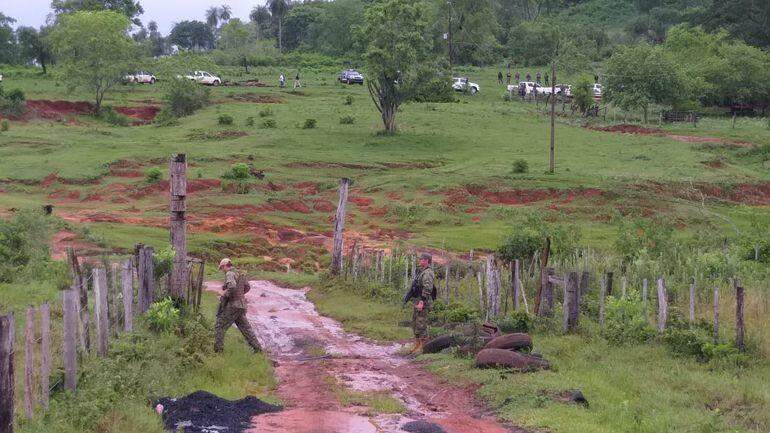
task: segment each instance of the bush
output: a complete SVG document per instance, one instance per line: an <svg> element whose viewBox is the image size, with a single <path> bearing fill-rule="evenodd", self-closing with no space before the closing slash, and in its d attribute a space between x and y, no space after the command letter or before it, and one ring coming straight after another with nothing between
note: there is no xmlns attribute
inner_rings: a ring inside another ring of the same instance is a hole
<svg viewBox="0 0 770 433"><path fill-rule="evenodd" d="M162 172L159 168L155 167L148 169L145 173L145 181L150 184L156 183L160 181L162 178Z"/></svg>
<svg viewBox="0 0 770 433"><path fill-rule="evenodd" d="M276 128L277 126L277 122L273 119L265 119L260 126L260 128L265 129L269 129Z"/></svg>
<svg viewBox="0 0 770 433"><path fill-rule="evenodd" d="M515 231L506 237L502 245L498 247L498 252L501 258L507 261L519 260L532 257L535 252L541 248L543 241L541 234L534 230L529 228L522 228Z"/></svg>
<svg viewBox="0 0 770 433"><path fill-rule="evenodd" d="M618 345L638 343L642 343L650 340L656 335L656 331L648 324L643 303L636 292L631 291L625 299L621 298L611 297L607 299L605 324L605 328L603 332L604 337L612 344Z"/></svg>
<svg viewBox="0 0 770 433"><path fill-rule="evenodd" d="M512 169L512 173L517 174L527 173L529 168L528 165L527 161L522 159L518 159L514 161Z"/></svg>
<svg viewBox="0 0 770 433"><path fill-rule="evenodd" d="M340 124L350 125L355 123L355 117L348 115L347 115L340 118Z"/></svg>
<svg viewBox="0 0 770 433"><path fill-rule="evenodd" d="M255 118L252 116L250 116L246 118L246 123L245 121L246 126L253 127L255 124Z"/></svg>
<svg viewBox="0 0 770 433"><path fill-rule="evenodd" d="M218 117L218 124L221 125L232 125L234 121L234 119L231 115L225 114L220 114Z"/></svg>
<svg viewBox="0 0 770 433"><path fill-rule="evenodd" d="M164 106L157 114L154 120L154 123L159 126L172 126L178 124L178 119L168 107Z"/></svg>
<svg viewBox="0 0 770 433"><path fill-rule="evenodd" d="M22 115L25 107L25 95L23 91L19 89L15 89L5 93L2 86L0 87L0 114L16 116Z"/></svg>
<svg viewBox="0 0 770 433"><path fill-rule="evenodd" d="M147 313L147 318L150 329L156 332L169 332L176 328L179 323L181 316L179 309L175 307L174 303L169 297L154 303L150 307Z"/></svg>
<svg viewBox="0 0 770 433"><path fill-rule="evenodd" d="M251 178L250 170L249 166L244 163L236 163L231 166L229 170L222 175L222 179L237 180L243 180Z"/></svg>
<svg viewBox="0 0 770 433"><path fill-rule="evenodd" d="M317 120L313 118L308 118L310 119L306 119L302 127L302 129L312 129L316 128L317 122Z"/></svg>
<svg viewBox="0 0 770 433"><path fill-rule="evenodd" d="M348 106L352 105L354 101L354 97L351 95L346 95L346 96L343 102L344 105L348 105Z"/></svg>
<svg viewBox="0 0 770 433"><path fill-rule="evenodd" d="M458 101L450 84L451 77L445 74L440 74L434 76L429 80L418 87L410 99L411 102L426 103L424 102L441 103L449 103Z"/></svg>
<svg viewBox="0 0 770 433"><path fill-rule="evenodd" d="M40 211L22 210L14 214L13 218L8 220L0 218L0 282L9 282L28 273L37 277L42 273L46 273L51 263L50 254L50 236L53 229L51 220Z"/></svg>
<svg viewBox="0 0 770 433"><path fill-rule="evenodd" d="M5 132L9 130L9 122L7 119L3 119L0 123L0 132Z"/></svg>
<svg viewBox="0 0 770 433"><path fill-rule="evenodd" d="M434 304L431 314L433 316L433 320L442 323L464 323L473 321L478 319L478 315L474 309L466 305L459 303L451 303L447 305L442 302L436 301Z"/></svg>
<svg viewBox="0 0 770 433"><path fill-rule="evenodd" d="M259 111L258 113L259 117L270 117L274 115L274 113L270 107L266 107L265 109Z"/></svg>
<svg viewBox="0 0 770 433"><path fill-rule="evenodd" d="M531 316L524 311L514 311L512 314L499 323L499 328L504 333L520 332L525 333L529 332L533 326L533 321Z"/></svg>
<svg viewBox="0 0 770 433"><path fill-rule="evenodd" d="M131 120L128 117L117 112L110 106L104 106L98 114L98 118L99 118L114 126L128 126L131 124Z"/></svg>
<svg viewBox="0 0 770 433"><path fill-rule="evenodd" d="M209 103L210 97L210 91L209 89L194 82L183 78L171 79L167 84L163 98L170 113L175 117L181 117L192 114Z"/></svg>

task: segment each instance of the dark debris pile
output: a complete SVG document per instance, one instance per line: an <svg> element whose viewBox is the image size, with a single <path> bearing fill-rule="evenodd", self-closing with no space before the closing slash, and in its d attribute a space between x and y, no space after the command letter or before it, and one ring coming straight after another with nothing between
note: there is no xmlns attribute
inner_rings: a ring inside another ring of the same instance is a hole
<svg viewBox="0 0 770 433"><path fill-rule="evenodd" d="M197 391L187 396L175 399L166 397L160 399L156 402L164 407L162 417L166 429L173 432L180 431L180 426L185 433L242 433L249 428L251 418L259 414L282 411L282 407L268 404L253 396L248 396L240 400L230 401L204 391Z"/></svg>

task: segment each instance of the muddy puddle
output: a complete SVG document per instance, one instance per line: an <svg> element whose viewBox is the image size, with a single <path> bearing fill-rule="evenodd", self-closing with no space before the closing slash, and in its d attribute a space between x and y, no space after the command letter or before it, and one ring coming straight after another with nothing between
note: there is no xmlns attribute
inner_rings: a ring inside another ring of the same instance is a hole
<svg viewBox="0 0 770 433"><path fill-rule="evenodd" d="M380 344L357 335L345 332L338 322L320 315L306 296L306 290L287 289L265 281L254 281L247 297L249 301L248 317L261 343L275 363L279 384L277 392L286 405L285 411L260 415L252 418L251 433L399 433L416 432L477 433L512 433L520 430L502 425L474 399L474 390L443 382L420 368L412 361L398 354L402 344ZM391 402L387 406L393 413L369 407L366 398L377 396ZM351 399L351 394L364 399Z"/></svg>

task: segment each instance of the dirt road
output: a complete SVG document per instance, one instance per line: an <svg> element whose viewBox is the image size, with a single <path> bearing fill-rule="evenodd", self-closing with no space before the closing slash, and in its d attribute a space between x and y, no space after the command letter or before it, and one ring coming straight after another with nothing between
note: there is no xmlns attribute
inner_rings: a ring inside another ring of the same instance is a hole
<svg viewBox="0 0 770 433"><path fill-rule="evenodd" d="M422 433L514 433L520 430L503 426L474 400L473 390L445 383L421 369L412 361L396 354L402 345L382 345L356 335L344 332L340 324L329 318L319 315L314 306L305 296L306 291L283 288L266 281L254 281L247 296L249 303L248 316L264 348L275 362L279 385L277 392L286 404L286 409L281 412L256 416L253 420L253 433ZM339 402L351 394L377 396L400 401L401 413L379 413L360 403L346 406Z"/></svg>

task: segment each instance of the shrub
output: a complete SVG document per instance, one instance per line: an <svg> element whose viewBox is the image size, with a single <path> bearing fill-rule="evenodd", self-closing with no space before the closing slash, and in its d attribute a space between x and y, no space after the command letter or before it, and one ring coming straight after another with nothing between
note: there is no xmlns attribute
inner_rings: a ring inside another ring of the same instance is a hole
<svg viewBox="0 0 770 433"><path fill-rule="evenodd" d="M7 220L0 217L0 282L11 282L16 278L29 272L32 276L46 271L50 263L50 236L53 228L50 219L41 212L29 210L22 210L14 214L13 218Z"/></svg>
<svg viewBox="0 0 770 433"><path fill-rule="evenodd" d="M317 122L317 120L313 118L309 118L307 119L306 119L302 127L302 129L312 129L316 128Z"/></svg>
<svg viewBox="0 0 770 433"><path fill-rule="evenodd" d="M432 314L434 320L443 323L464 323L476 320L478 319L478 315L474 309L466 305L459 303L454 303L446 304L438 301L434 303Z"/></svg>
<svg viewBox="0 0 770 433"><path fill-rule="evenodd" d="M131 124L131 120L128 117L117 112L110 106L103 106L98 115L99 118L114 126L128 126Z"/></svg>
<svg viewBox="0 0 770 433"><path fill-rule="evenodd" d="M173 267L173 260L175 256L175 252L171 246L168 245L156 251L153 257L154 276L156 280L159 280L165 276L170 275Z"/></svg>
<svg viewBox="0 0 770 433"><path fill-rule="evenodd" d="M523 159L518 159L514 161L512 169L512 173L517 174L527 173L529 168L528 165L527 161Z"/></svg>
<svg viewBox="0 0 770 433"><path fill-rule="evenodd" d="M177 117L173 113L168 106L164 106L157 114L154 120L154 123L159 126L172 126L178 124Z"/></svg>
<svg viewBox="0 0 770 433"><path fill-rule="evenodd" d="M259 117L270 117L274 115L274 113L270 107L266 107L265 109L259 111L258 113Z"/></svg>
<svg viewBox="0 0 770 433"><path fill-rule="evenodd" d="M175 307L173 302L169 297L154 303L150 307L147 313L147 318L150 329L156 332L169 332L176 328L179 323L181 316L179 309Z"/></svg>
<svg viewBox="0 0 770 433"><path fill-rule="evenodd" d="M423 83L422 82L411 97L409 101L422 103L426 102L439 103L449 103L458 101L450 84L451 77L443 73L435 75L429 80Z"/></svg>
<svg viewBox="0 0 770 433"><path fill-rule="evenodd" d="M250 170L249 166L245 163L236 163L231 166L229 170L224 173L221 177L224 179L235 180L243 180L251 178Z"/></svg>
<svg viewBox="0 0 770 433"><path fill-rule="evenodd" d="M210 91L209 89L194 82L183 78L179 78L168 81L163 98L170 113L175 117L180 117L189 115L208 104L210 99Z"/></svg>
<svg viewBox="0 0 770 433"><path fill-rule="evenodd" d="M530 331L533 326L533 321L531 316L524 311L514 311L512 314L499 323L500 330L505 333L521 332L525 333Z"/></svg>
<svg viewBox="0 0 770 433"><path fill-rule="evenodd" d="M277 126L277 122L273 119L265 119L260 126L260 128L265 129L269 129L276 128Z"/></svg>
<svg viewBox="0 0 770 433"><path fill-rule="evenodd" d="M350 125L355 123L355 117L348 115L347 115L340 118L340 124Z"/></svg>
<svg viewBox="0 0 770 433"><path fill-rule="evenodd" d="M521 228L509 234L498 248L498 252L501 258L507 261L529 258L542 246L543 238L539 232L529 228Z"/></svg>
<svg viewBox="0 0 770 433"><path fill-rule="evenodd" d="M643 304L637 293L632 291L624 298L609 297L607 300L605 326L603 333L604 337L612 344L619 345L645 342L655 337L656 331L648 324Z"/></svg>
<svg viewBox="0 0 770 433"><path fill-rule="evenodd" d="M3 119L0 123L0 132L4 132L9 130L9 122L7 119Z"/></svg>
<svg viewBox="0 0 770 433"><path fill-rule="evenodd" d="M155 167L148 169L145 173L145 179L147 183L151 184L159 182L162 178L162 172L159 168Z"/></svg>
<svg viewBox="0 0 770 433"><path fill-rule="evenodd" d="M246 118L246 126L253 127L255 124L255 118L252 116L250 116Z"/></svg>
<svg viewBox="0 0 770 433"><path fill-rule="evenodd" d="M23 91L19 89L14 89L5 93L1 85L0 87L0 114L17 116L23 114L25 106L25 95Z"/></svg>
<svg viewBox="0 0 770 433"><path fill-rule="evenodd" d="M354 97L351 95L346 95L343 102L344 105L352 105L354 101Z"/></svg>
<svg viewBox="0 0 770 433"><path fill-rule="evenodd" d="M231 115L225 114L220 114L218 117L218 124L221 125L232 125L234 121L234 119Z"/></svg>

